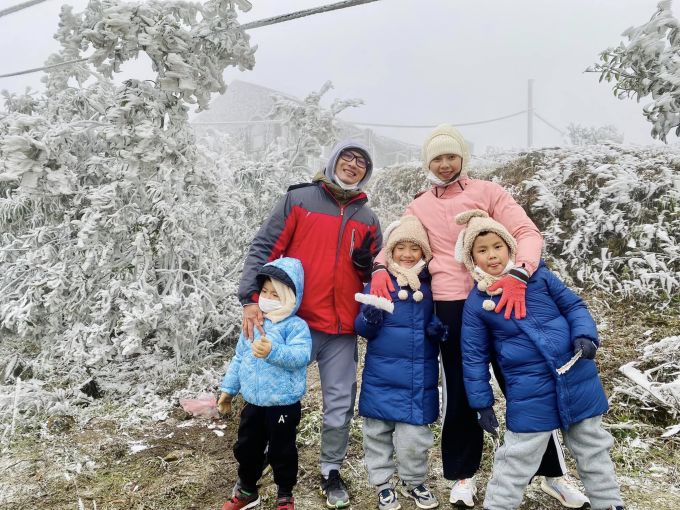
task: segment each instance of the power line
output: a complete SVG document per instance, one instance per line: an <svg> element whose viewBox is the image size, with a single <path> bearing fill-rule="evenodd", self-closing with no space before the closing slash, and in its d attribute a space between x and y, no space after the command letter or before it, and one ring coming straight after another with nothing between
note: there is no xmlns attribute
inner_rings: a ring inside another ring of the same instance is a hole
<svg viewBox="0 0 680 510"><path fill-rule="evenodd" d="M41 67L37 68L30 69L22 71L0 75L0 79L3 78L33 73L38 71L51 69L76 63L84 62L90 59L86 58L82 58L80 59L70 60L59 63Z"/></svg>
<svg viewBox="0 0 680 510"><path fill-rule="evenodd" d="M30 0L23 3L1 10L0 11L0 18L13 13L43 2L48 0Z"/></svg>
<svg viewBox="0 0 680 510"><path fill-rule="evenodd" d="M409 125L393 124L371 123L363 122L347 121L353 124L362 126L375 127L404 128L412 128L416 129L427 128L434 128L438 125ZM495 118L483 120L464 123L450 123L454 126L466 126L482 124L498 121L518 116L524 114L528 110L522 110L522 111L507 115Z"/></svg>
<svg viewBox="0 0 680 510"><path fill-rule="evenodd" d="M247 30L280 23L307 16L360 5L374 2L379 0L347 0L332 4L276 16L253 22L248 23L241 25L242 30ZM0 75L0 79L10 77L34 73L40 71L68 65L89 60L88 58L83 58L46 66L35 68ZM15 9L19 7L26 6L46 1L47 0L33 0L9 9ZM5 11L0 11L0 14Z"/></svg>
<svg viewBox="0 0 680 510"><path fill-rule="evenodd" d="M567 133L558 128L542 117L537 113L534 110L534 115L540 120L550 127L551 128L558 132L563 136Z"/></svg>
<svg viewBox="0 0 680 510"><path fill-rule="evenodd" d="M378 123L358 122L347 120L342 121L357 126L377 127L398 128L411 128L416 129L433 128L438 126L434 124L422 125L387 124L385 123ZM283 121L276 119L271 119L269 120L251 120L229 121L201 122L191 122L192 125L233 125L281 123ZM468 126L488 123L515 117L526 113L526 109L512 114L490 119L483 120L464 123L452 123L453 126Z"/></svg>
<svg viewBox="0 0 680 510"><path fill-rule="evenodd" d="M280 23L307 16L355 6L374 2L379 0L347 0L332 4L304 10L282 15L275 16L261 20L244 24L241 26L245 30Z"/></svg>

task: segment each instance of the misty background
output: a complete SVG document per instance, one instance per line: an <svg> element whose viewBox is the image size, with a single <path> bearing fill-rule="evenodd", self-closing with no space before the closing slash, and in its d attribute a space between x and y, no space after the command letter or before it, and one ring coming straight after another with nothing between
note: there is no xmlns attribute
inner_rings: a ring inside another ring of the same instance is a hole
<svg viewBox="0 0 680 510"><path fill-rule="evenodd" d="M242 72L230 69L224 74L227 84L236 79L258 84L301 98L320 88L327 79L335 86L323 99L327 104L336 98L363 98L364 105L343 113L339 118L356 123L432 126L443 122L457 124L479 154L491 149L522 148L527 144L527 114L494 122L468 126L463 125L509 115L527 109L527 80L533 79L533 103L536 112L564 134L535 118L533 141L535 147L566 145L566 127L570 123L596 127L612 124L623 134L625 143L658 144L649 134L651 127L642 115L643 101L619 100L612 93L610 84L598 82L599 74L583 72L598 60L599 52L622 41L621 33L630 26L643 24L655 13L657 0L583 0L561 1L522 0L511 2L503 0L384 0L250 30L251 43L257 45L255 70ZM59 10L63 4L72 5L77 13L85 7L87 0L51 0L0 18L0 75L40 66L58 46L52 36L57 27ZM243 23L332 3L332 0L252 0L253 8L239 17ZM430 128L401 128L371 127L375 132L419 145ZM27 86L41 90L40 73L0 79L0 89L21 93ZM148 61L125 65L119 79L152 77ZM0 0L0 10L18 4L21 0Z"/></svg>

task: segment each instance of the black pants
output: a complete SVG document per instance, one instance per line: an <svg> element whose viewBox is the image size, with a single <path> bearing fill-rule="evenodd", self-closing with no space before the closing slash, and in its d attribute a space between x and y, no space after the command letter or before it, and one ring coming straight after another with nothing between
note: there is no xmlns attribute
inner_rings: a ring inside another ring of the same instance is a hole
<svg viewBox="0 0 680 510"><path fill-rule="evenodd" d="M241 413L237 441L233 448L235 457L239 464L238 473L240 484L244 490L251 492L255 491L265 465L265 454L272 469L279 494L292 494L292 490L297 481L298 455L296 444L296 429L301 417L301 404L298 402L292 405L264 407L246 404Z"/></svg>
<svg viewBox="0 0 680 510"><path fill-rule="evenodd" d="M483 448L483 431L477 421L476 411L469 406L463 380L461 345L460 341L464 300L458 301L437 301L435 304L437 317L449 328L448 340L440 344L440 349L446 384L446 400L445 405L446 413L443 419L441 444L444 478L451 480L470 478L477 472L480 466ZM536 475L558 477L564 474L554 437L551 437ZM505 395L505 381L493 353L491 353L493 371L502 391Z"/></svg>

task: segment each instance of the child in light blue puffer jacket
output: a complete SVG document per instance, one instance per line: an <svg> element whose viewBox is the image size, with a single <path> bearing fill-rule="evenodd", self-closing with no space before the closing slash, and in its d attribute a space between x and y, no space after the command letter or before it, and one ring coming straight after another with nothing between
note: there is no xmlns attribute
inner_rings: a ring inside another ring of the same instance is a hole
<svg viewBox="0 0 680 510"><path fill-rule="evenodd" d="M311 354L311 335L306 322L295 315L302 300L304 276L300 261L293 258L280 258L263 266L257 276L260 291L258 303L265 316L263 332L256 329L252 343L242 333L238 341L235 354L220 386L221 393L218 402L219 411L225 415L230 411L232 398L241 392L246 404L241 414L237 441L234 447L234 455L239 464L238 478L232 498L223 505L222 510L232 510L255 507L259 502L257 483L262 474L266 454L278 487L277 508L294 509L293 488L297 480L298 454L295 442L297 426L301 416L301 400L306 388L306 370Z"/></svg>

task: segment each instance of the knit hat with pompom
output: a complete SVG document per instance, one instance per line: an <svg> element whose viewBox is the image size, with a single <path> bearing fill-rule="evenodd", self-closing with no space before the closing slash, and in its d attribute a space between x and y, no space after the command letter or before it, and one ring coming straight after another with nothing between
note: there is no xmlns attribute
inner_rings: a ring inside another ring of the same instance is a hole
<svg viewBox="0 0 680 510"><path fill-rule="evenodd" d="M499 295L503 289L498 289L492 292L487 290L489 286L499 280L501 276L493 276L482 271L474 263L472 252L475 239L482 233L495 233L505 242L509 249L509 258L512 265L516 259L517 244L514 238L503 225L489 217L488 213L479 209L474 209L459 214L454 218L457 224L466 225L465 229L460 232L455 248L455 259L464 264L477 284L477 289L490 295ZM496 305L490 300L483 302L483 307L488 310L492 310Z"/></svg>
<svg viewBox="0 0 680 510"><path fill-rule="evenodd" d="M427 233L418 218L414 216L405 216L388 226L384 233L384 238L387 239L385 246L386 250L386 259L388 271L397 278L397 282L401 287L410 287L413 292L413 299L420 302L423 298L423 294L420 290L420 280L418 276L424 265L423 263L412 268L404 268L398 265L394 260L392 254L394 248L398 243L408 241L417 244L421 249L423 253L423 262L426 264L432 259L432 254L427 235ZM403 288L398 293L399 298L403 300L407 299L409 293Z"/></svg>

